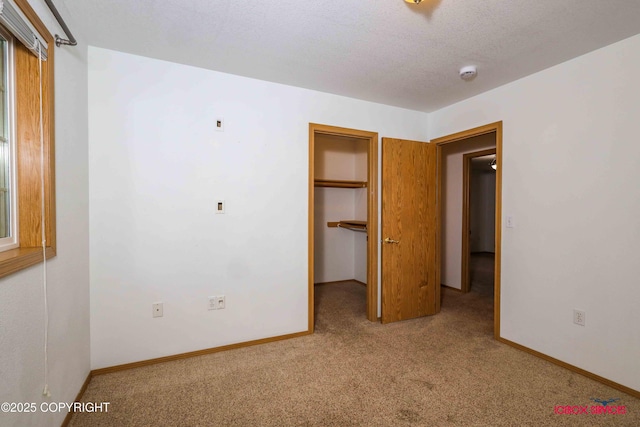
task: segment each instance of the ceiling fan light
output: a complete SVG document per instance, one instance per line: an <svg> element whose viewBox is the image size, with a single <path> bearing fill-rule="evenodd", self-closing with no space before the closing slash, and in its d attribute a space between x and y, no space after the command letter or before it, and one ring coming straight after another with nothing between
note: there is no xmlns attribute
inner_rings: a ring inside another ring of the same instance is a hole
<svg viewBox="0 0 640 427"><path fill-rule="evenodd" d="M405 0L405 2L414 4L418 4L421 3L422 0Z"/></svg>
<svg viewBox="0 0 640 427"><path fill-rule="evenodd" d="M490 163L490 165L493 170L497 170L497 163L495 157Z"/></svg>

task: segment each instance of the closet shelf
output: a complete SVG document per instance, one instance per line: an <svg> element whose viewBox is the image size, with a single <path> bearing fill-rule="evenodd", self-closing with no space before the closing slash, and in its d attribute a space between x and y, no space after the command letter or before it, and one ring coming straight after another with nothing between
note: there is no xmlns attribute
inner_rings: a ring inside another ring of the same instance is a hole
<svg viewBox="0 0 640 427"><path fill-rule="evenodd" d="M351 220L343 220L336 222L328 222L327 225L329 227L334 227L343 228L355 231L367 232L367 221Z"/></svg>
<svg viewBox="0 0 640 427"><path fill-rule="evenodd" d="M322 187L345 188L362 188L367 187L367 181L337 180L314 179L314 187Z"/></svg>

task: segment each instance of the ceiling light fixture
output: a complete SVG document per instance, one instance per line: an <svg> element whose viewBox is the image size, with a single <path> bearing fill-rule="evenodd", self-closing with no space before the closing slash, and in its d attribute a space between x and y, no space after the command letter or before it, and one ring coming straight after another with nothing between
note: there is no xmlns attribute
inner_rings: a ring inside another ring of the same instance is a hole
<svg viewBox="0 0 640 427"><path fill-rule="evenodd" d="M490 165L493 170L497 170L497 163L495 157L490 163Z"/></svg>
<svg viewBox="0 0 640 427"><path fill-rule="evenodd" d="M422 0L405 0L405 2L414 4L418 4L421 3Z"/></svg>

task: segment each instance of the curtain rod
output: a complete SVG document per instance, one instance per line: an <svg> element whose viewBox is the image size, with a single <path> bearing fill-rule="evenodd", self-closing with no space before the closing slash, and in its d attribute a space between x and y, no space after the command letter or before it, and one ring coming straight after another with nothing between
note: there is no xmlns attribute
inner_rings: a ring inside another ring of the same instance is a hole
<svg viewBox="0 0 640 427"><path fill-rule="evenodd" d="M60 47L62 45L76 46L77 42L75 38L69 29L64 20L59 13L57 9L51 0L44 0L60 25L64 31L68 39L62 39L57 33L55 36L55 42L56 46Z"/></svg>

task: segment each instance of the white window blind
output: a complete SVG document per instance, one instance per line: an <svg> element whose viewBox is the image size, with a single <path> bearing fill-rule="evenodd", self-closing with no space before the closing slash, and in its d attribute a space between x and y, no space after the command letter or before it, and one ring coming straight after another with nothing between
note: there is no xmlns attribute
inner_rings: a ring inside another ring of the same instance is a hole
<svg viewBox="0 0 640 427"><path fill-rule="evenodd" d="M0 23L4 26L33 53L38 56L38 50L40 46L43 61L46 60L48 44L44 39L33 27L28 20L13 1L9 0L0 0Z"/></svg>

